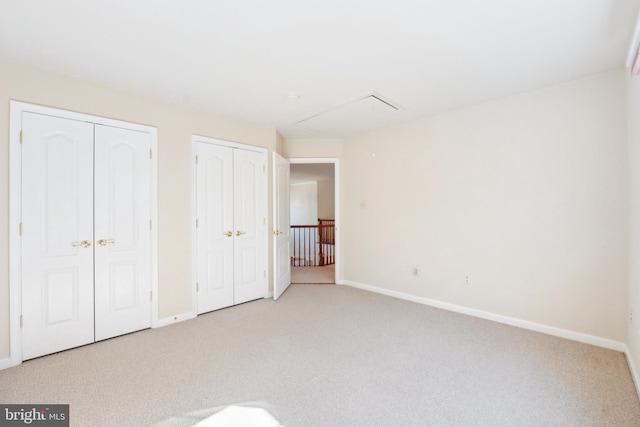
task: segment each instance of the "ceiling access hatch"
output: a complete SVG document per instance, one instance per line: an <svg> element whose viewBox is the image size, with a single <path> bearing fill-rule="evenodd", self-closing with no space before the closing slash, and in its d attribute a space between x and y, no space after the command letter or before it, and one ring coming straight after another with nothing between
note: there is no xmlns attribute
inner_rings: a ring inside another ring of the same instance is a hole
<svg viewBox="0 0 640 427"><path fill-rule="evenodd" d="M404 108L378 94L373 93L362 98L341 105L312 116L295 123L297 127L312 131L320 135L330 134L336 137L347 137L371 130L388 126L397 123L401 118L399 112Z"/></svg>

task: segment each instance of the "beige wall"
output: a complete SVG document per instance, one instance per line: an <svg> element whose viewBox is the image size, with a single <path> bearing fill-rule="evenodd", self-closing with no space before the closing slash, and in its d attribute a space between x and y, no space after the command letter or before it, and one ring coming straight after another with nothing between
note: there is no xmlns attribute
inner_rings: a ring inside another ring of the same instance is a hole
<svg viewBox="0 0 640 427"><path fill-rule="evenodd" d="M276 131L272 128L239 120L225 118L200 110L156 100L11 62L0 61L0 128L5 130L0 136L0 199L4 201L0 210L0 229L8 231L8 169L8 147L9 99L17 100L158 127L159 214L159 318L163 318L191 311L192 256L191 251L191 135L195 134L263 147L273 151L276 147ZM0 234L0 359L9 357L8 272L8 234L4 232Z"/></svg>
<svg viewBox="0 0 640 427"><path fill-rule="evenodd" d="M622 69L352 137L344 141L342 217L344 279L351 281L619 341L626 341L627 301L627 145L625 79ZM412 277L412 267L419 268L419 277ZM468 273L472 283L466 286L463 279Z"/></svg>
<svg viewBox="0 0 640 427"><path fill-rule="evenodd" d="M317 181L317 196L318 218L323 219L335 219L335 180L323 180L321 181Z"/></svg>
<svg viewBox="0 0 640 427"><path fill-rule="evenodd" d="M284 146L285 142L285 140L278 131L277 133L276 131L276 149L275 151L279 154L284 157L283 154L285 150Z"/></svg>
<svg viewBox="0 0 640 427"><path fill-rule="evenodd" d="M633 321L629 323L628 330L627 344L635 370L636 375L640 375L640 77L634 77L628 76L628 134L629 150L628 154L629 162L629 304L628 309L633 315ZM636 385L640 388L640 384Z"/></svg>
<svg viewBox="0 0 640 427"><path fill-rule="evenodd" d="M318 188L316 181L290 184L290 225L313 225L317 224L318 212Z"/></svg>
<svg viewBox="0 0 640 427"><path fill-rule="evenodd" d="M349 280L629 343L635 361L640 360L640 342L637 325L627 333L627 303L640 314L640 264L627 262L627 189L630 197L630 247L632 260L640 250L640 221L634 219L640 207L640 151L640 123L630 119L627 127L626 79L624 71L611 72L361 135L350 139L282 139L274 129L136 95L11 62L0 62L0 119L5 132L0 137L0 198L7 201L0 211L0 228L8 230L8 101L12 99L155 126L159 132L159 196L160 318L191 311L191 133L274 149L289 158L332 157L341 158L342 200L343 278ZM8 242L6 233L0 235L0 359L9 356L8 303ZM640 117L640 78L628 81L628 117ZM629 142L629 176L627 180L627 135ZM410 275L412 267L420 268L417 279ZM471 285L464 285L465 274L471 275Z"/></svg>
<svg viewBox="0 0 640 427"><path fill-rule="evenodd" d="M283 146L283 157L288 158L341 158L343 153L343 139L324 139L318 138L316 139L285 139Z"/></svg>

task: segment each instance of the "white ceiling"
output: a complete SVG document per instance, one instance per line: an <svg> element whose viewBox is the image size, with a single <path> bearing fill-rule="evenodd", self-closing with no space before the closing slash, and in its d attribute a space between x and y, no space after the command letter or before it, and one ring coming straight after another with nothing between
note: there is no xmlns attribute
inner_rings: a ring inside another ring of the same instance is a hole
<svg viewBox="0 0 640 427"><path fill-rule="evenodd" d="M275 126L284 137L345 137L352 133L409 120L577 78L610 69L623 67L640 0L303 0L222 0L0 0L0 56L127 90L201 108L225 115ZM295 123L349 104L374 92L402 107L379 120L369 120L364 129L335 126L334 120L320 120L321 125L308 130ZM301 95L299 101L287 101L289 92Z"/></svg>

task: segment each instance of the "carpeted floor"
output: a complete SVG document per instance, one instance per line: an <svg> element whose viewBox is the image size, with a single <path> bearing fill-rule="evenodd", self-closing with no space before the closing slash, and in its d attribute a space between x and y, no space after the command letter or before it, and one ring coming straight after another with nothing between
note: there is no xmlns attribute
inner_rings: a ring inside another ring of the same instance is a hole
<svg viewBox="0 0 640 427"><path fill-rule="evenodd" d="M292 285L278 301L261 300L203 315L193 320L154 330L148 330L26 362L18 367L0 371L0 403L70 403L72 426L190 426L218 411L228 417L238 410L227 405L261 407L284 426L634 426L640 425L640 404L623 354L343 286Z"/></svg>
<svg viewBox="0 0 640 427"><path fill-rule="evenodd" d="M328 266L316 267L291 267L291 284L335 284L335 265L326 265Z"/></svg>

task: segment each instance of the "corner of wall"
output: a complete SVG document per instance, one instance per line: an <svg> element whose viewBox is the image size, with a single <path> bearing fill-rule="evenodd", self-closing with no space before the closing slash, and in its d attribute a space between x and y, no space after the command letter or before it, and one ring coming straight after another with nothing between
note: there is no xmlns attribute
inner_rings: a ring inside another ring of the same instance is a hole
<svg viewBox="0 0 640 427"><path fill-rule="evenodd" d="M275 151L279 154L283 156L284 156L285 146L285 140L280 133L276 130L276 140Z"/></svg>

